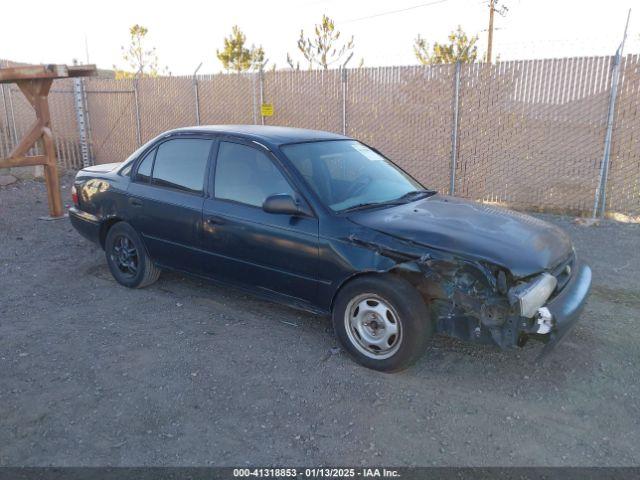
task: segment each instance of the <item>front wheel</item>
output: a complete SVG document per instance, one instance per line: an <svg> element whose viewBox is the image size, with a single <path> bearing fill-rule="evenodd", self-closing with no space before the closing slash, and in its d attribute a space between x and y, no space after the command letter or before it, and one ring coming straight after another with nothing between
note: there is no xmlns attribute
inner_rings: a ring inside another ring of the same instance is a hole
<svg viewBox="0 0 640 480"><path fill-rule="evenodd" d="M392 372L402 370L408 367L418 359L424 351L426 343L434 332L427 307L418 291L408 281L393 275L378 275L358 278L348 283L339 293L334 306L333 321L335 332L347 351L362 365L379 371Z"/></svg>
<svg viewBox="0 0 640 480"><path fill-rule="evenodd" d="M160 269L154 265L136 231L127 222L118 222L109 229L105 242L105 254L109 268L113 276L121 285L131 288L142 288L155 282L159 278Z"/></svg>

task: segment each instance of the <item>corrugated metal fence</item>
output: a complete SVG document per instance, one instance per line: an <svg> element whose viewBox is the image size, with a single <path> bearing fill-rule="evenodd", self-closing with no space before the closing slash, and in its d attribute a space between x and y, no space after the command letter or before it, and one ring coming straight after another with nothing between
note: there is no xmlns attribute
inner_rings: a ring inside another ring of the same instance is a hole
<svg viewBox="0 0 640 480"><path fill-rule="evenodd" d="M586 57L580 58L501 62L495 65L478 64L461 65L459 77L455 76L456 65L368 68L322 71L287 71L190 77L165 77L130 80L84 79L92 162L99 163L121 161L141 143L168 129L197 124L227 124L260 123L301 127L343 132L378 148L427 185L448 193L455 159L455 194L485 201L503 202L520 208L591 212L603 154L613 57ZM630 55L622 58L607 189L607 210L640 216L640 56ZM75 169L82 166L72 79L55 82L50 98L54 131L60 164ZM6 153L32 121L33 113L15 85L5 85L0 100L0 156ZM260 117L260 103L274 103L274 116ZM456 151L452 153L454 124L457 128ZM458 77L458 110L454 105Z"/></svg>

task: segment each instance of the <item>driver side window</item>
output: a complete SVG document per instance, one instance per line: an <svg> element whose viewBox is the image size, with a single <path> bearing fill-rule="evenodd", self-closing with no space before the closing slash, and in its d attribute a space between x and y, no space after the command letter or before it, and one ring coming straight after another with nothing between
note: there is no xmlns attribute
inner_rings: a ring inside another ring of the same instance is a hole
<svg viewBox="0 0 640 480"><path fill-rule="evenodd" d="M249 146L223 141L220 145L216 163L214 190L215 198L229 200L261 208L267 197L276 194L285 194L294 195L293 190L278 168L265 153Z"/></svg>

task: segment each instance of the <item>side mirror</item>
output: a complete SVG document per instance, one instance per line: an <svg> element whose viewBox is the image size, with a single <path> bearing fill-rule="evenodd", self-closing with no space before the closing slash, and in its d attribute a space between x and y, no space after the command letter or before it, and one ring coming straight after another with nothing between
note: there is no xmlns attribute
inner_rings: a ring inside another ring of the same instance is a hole
<svg viewBox="0 0 640 480"><path fill-rule="evenodd" d="M283 214L297 216L310 216L310 212L308 211L308 207L302 205L302 202L298 201L288 194L275 194L266 198L262 207L265 212L276 214Z"/></svg>

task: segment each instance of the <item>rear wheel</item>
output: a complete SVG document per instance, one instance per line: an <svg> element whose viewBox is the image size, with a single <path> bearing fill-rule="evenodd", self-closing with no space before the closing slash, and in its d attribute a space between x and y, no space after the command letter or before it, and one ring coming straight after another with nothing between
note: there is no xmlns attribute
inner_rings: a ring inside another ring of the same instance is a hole
<svg viewBox="0 0 640 480"><path fill-rule="evenodd" d="M107 234L105 244L105 252L108 265L113 276L120 284L130 288L142 288L156 282L161 272L152 262L137 232L127 222L118 222L111 227Z"/></svg>
<svg viewBox="0 0 640 480"><path fill-rule="evenodd" d="M372 369L389 372L398 371L406 368L416 361L423 353L427 341L432 334L433 330L427 307L418 291L404 279L393 275L380 275L357 278L346 285L339 293L336 299L333 312L333 324L337 335L348 352L361 364Z"/></svg>

